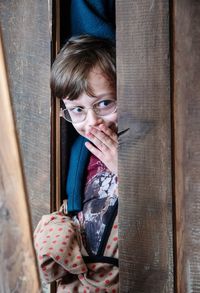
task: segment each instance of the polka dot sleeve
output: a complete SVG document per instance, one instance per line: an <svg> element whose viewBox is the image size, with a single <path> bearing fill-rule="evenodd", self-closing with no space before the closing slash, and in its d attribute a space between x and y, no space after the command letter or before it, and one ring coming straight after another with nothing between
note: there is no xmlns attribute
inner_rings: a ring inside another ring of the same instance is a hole
<svg viewBox="0 0 200 293"><path fill-rule="evenodd" d="M34 233L34 242L35 248L37 255L39 266L42 276L46 282L50 283L70 273L76 275L87 272L87 267L82 257L81 250L82 243L78 233L77 232L77 228L75 224L70 217L67 216L60 212L56 212L49 215L44 215L38 225Z"/></svg>

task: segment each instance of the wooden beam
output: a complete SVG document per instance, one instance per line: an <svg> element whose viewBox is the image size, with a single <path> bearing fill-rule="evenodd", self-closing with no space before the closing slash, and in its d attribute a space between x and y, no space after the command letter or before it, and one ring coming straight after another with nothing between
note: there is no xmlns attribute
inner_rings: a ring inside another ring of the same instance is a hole
<svg viewBox="0 0 200 293"><path fill-rule="evenodd" d="M52 97L52 106L51 141L51 211L59 210L61 204L60 183L61 179L60 176L61 163L60 156L60 144L61 146L60 139L60 100L56 99ZM54 61L55 58L60 49L60 0L57 0L53 2L52 10L53 9L53 23L52 30L53 32L52 37L52 60Z"/></svg>
<svg viewBox="0 0 200 293"><path fill-rule="evenodd" d="M31 211L33 228L35 227L43 214L49 213L50 209L50 112L51 102L49 82L51 55L51 44L50 40L51 24L51 13L48 14L48 1L32 0L18 0L12 1L0 0L0 17L3 39L6 50L5 52L7 63L9 82L14 111L16 119L16 124L22 156L23 169L25 174Z"/></svg>
<svg viewBox="0 0 200 293"><path fill-rule="evenodd" d="M200 217L200 142L200 67L200 2L187 0L174 0L174 7L173 27L174 55L174 112L175 162L175 188L176 210L176 245L177 263L176 267L177 289L178 293L200 292Z"/></svg>
<svg viewBox="0 0 200 293"><path fill-rule="evenodd" d="M0 223L1 221L0 230L0 292L39 292L39 281L37 272L34 252L32 244L32 233L28 207L27 198L23 175L15 126L10 98L3 52L1 36L0 37L0 102L1 106L0 111L0 166Z"/></svg>
<svg viewBox="0 0 200 293"><path fill-rule="evenodd" d="M119 231L120 253L119 257L120 263L120 292L147 292L157 293L164 292L169 293L174 291L173 268L173 238L172 215L172 191L171 168L171 115L170 82L169 37L169 1L165 0L151 1L144 0L140 1L128 1L116 0L117 14L117 70L118 84L117 89L118 97L119 131L129 129L119 140Z"/></svg>

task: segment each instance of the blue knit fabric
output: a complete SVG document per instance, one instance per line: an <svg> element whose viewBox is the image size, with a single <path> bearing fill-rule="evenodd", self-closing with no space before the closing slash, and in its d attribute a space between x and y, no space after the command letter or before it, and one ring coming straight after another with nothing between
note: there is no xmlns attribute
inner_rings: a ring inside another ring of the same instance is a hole
<svg viewBox="0 0 200 293"><path fill-rule="evenodd" d="M79 35L84 34L94 35L98 37L109 38L115 40L115 0L71 0L71 9L70 14L71 24L70 26L71 36Z"/></svg>

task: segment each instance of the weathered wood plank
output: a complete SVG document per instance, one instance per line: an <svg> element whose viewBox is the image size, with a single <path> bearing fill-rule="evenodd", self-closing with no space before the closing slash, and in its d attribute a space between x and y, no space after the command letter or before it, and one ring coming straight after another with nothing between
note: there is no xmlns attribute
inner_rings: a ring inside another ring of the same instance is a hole
<svg viewBox="0 0 200 293"><path fill-rule="evenodd" d="M172 218L171 158L170 87L169 32L169 4L167 0L151 1L128 1L116 0L117 18L117 69L118 83L117 90L118 96L119 130L130 129L120 138L119 155L119 193L120 203L119 208L120 274L120 292L146 292L150 293L173 292L173 269Z"/></svg>
<svg viewBox="0 0 200 293"><path fill-rule="evenodd" d="M49 84L49 76L51 64L51 49L50 42L51 20L50 18L52 13L48 14L48 1L32 0L18 0L14 1L8 0L0 0L0 19L4 40L10 85L11 94L13 102L13 106L16 118L16 122L22 154L24 170L26 179L33 225L35 227L41 216L50 211L50 112L51 98Z"/></svg>
<svg viewBox="0 0 200 293"><path fill-rule="evenodd" d="M53 96L52 103L52 119L51 130L52 136L51 147L52 151L51 152L51 166L52 176L51 180L52 184L52 192L51 207L51 211L59 210L61 203L61 190L60 186L61 176L61 157L60 150L61 146L60 135L60 101L55 99ZM52 18L53 16L52 35L52 60L54 61L55 58L60 49L60 0L57 0L53 2Z"/></svg>
<svg viewBox="0 0 200 293"><path fill-rule="evenodd" d="M199 181L200 175L200 88L200 5L200 1L180 0L182 1L174 0L174 17L173 21L174 25L174 116L175 125L174 127L175 145L175 187L176 209L176 223L177 267L177 293L195 293L200 292L200 215L200 185Z"/></svg>
<svg viewBox="0 0 200 293"><path fill-rule="evenodd" d="M0 102L1 106L0 113L0 167L0 236L0 292L4 293L17 292L39 292L39 281L37 272L34 252L32 244L32 233L30 220L28 212L27 199L25 189L17 140L15 126L7 81L6 72L3 56L2 44L0 35Z"/></svg>

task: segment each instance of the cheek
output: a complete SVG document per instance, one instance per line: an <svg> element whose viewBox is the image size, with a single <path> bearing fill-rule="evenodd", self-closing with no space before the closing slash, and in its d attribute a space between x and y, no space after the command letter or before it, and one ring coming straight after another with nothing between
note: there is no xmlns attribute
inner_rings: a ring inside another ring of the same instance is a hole
<svg viewBox="0 0 200 293"><path fill-rule="evenodd" d="M85 133L85 129L84 126L79 124L80 125L75 124L75 126L73 123L73 126L78 133L82 135L86 134Z"/></svg>
<svg viewBox="0 0 200 293"><path fill-rule="evenodd" d="M113 125L113 124L117 125L117 113L112 114L109 118L108 116L108 120L107 118L105 122L108 124Z"/></svg>
<svg viewBox="0 0 200 293"><path fill-rule="evenodd" d="M118 127L117 118L117 113L113 113L115 114L112 114L109 118L105 120L104 118L104 121L105 125L110 128L114 131L117 132L117 125Z"/></svg>

